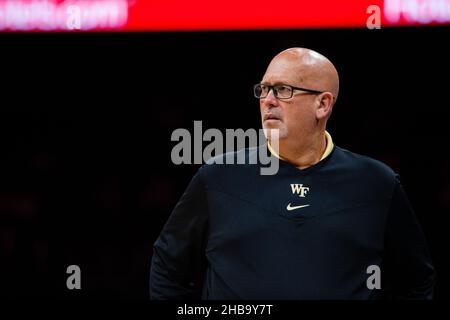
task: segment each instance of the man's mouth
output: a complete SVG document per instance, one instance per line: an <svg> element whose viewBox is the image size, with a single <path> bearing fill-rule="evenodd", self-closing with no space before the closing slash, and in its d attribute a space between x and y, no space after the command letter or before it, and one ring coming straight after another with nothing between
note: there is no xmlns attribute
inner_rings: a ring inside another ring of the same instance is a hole
<svg viewBox="0 0 450 320"><path fill-rule="evenodd" d="M271 120L279 120L281 119L277 116L273 114L265 114L264 117L264 121Z"/></svg>

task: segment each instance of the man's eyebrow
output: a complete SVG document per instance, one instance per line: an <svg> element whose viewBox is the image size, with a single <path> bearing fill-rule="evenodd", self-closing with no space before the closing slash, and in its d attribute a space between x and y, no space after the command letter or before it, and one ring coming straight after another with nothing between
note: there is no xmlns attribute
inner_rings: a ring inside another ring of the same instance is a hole
<svg viewBox="0 0 450 320"><path fill-rule="evenodd" d="M262 81L261 80L260 84L273 86L278 85L290 85L287 83L278 81L273 83Z"/></svg>

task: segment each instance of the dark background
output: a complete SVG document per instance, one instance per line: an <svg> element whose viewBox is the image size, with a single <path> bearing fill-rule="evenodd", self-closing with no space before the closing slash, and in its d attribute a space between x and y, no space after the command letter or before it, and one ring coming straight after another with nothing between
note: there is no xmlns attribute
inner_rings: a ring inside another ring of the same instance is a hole
<svg viewBox="0 0 450 320"><path fill-rule="evenodd" d="M16 296L84 298L148 298L148 277L153 243L174 206L199 165L176 166L171 163L170 152L175 143L170 140L172 131L179 127L193 130L193 120L203 120L203 128L260 128L258 101L252 97L252 85L260 80L270 59L280 51L293 46L309 47L322 53L335 63L341 78L341 90L328 129L337 145L355 152L365 154L387 163L400 175L426 235L438 274L437 299L450 298L446 287L450 287L448 252L450 241L448 227L450 208L450 171L448 150L449 82L449 27L422 28L319 30L129 34L0 34L1 80L0 157L0 295ZM82 274L82 290L66 290L66 267L72 264L80 265Z"/></svg>

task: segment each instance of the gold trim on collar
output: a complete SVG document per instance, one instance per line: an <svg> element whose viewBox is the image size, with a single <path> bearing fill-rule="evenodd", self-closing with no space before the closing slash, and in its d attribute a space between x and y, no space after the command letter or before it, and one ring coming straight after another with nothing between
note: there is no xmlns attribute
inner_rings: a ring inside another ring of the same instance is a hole
<svg viewBox="0 0 450 320"><path fill-rule="evenodd" d="M320 161L327 157L332 151L334 147L333 141L331 135L326 131L325 130L325 134L327 146L324 153L321 158Z"/></svg>
<svg viewBox="0 0 450 320"><path fill-rule="evenodd" d="M331 135L326 131L325 130L326 143L327 145L325 150L320 160L318 161L320 161L327 157L332 151L334 147L333 141ZM269 142L267 142L268 148L272 155L282 160L285 160L274 151Z"/></svg>

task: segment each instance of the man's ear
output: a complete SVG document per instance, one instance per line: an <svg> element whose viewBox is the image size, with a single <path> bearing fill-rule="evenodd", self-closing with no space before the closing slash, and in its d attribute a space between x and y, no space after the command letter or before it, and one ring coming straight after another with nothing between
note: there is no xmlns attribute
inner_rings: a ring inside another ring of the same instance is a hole
<svg viewBox="0 0 450 320"><path fill-rule="evenodd" d="M329 92L324 92L317 97L318 101L318 106L316 110L316 117L318 120L323 119L327 119L331 114L334 102L334 100L333 95Z"/></svg>

